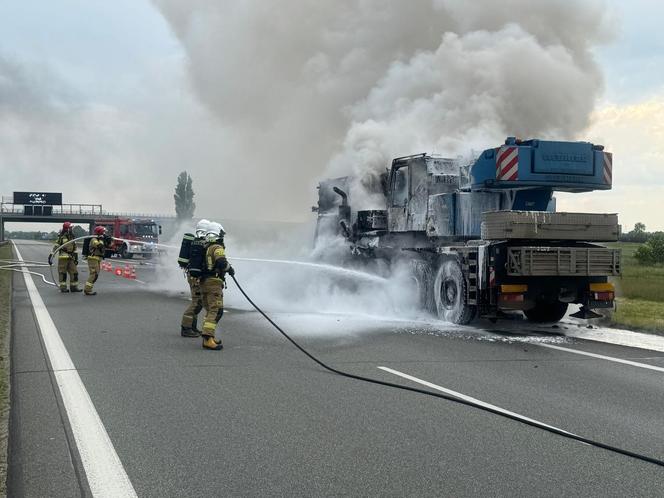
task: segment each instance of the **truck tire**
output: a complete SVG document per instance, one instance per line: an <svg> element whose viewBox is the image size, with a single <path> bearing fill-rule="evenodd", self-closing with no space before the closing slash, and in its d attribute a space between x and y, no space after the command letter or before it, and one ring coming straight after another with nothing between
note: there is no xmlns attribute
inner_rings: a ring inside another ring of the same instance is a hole
<svg viewBox="0 0 664 498"><path fill-rule="evenodd" d="M524 310L524 313L528 320L535 323L545 323L549 322L554 323L560 321L565 316L568 307L568 303L558 302L560 301L550 302L537 301L535 307L528 310Z"/></svg>
<svg viewBox="0 0 664 498"><path fill-rule="evenodd" d="M460 265L458 261L454 259L449 259L442 262L436 274L434 285L434 295L437 314L440 319L453 323L461 325L467 324L475 317L476 311L476 307L468 304L466 280L464 276Z"/></svg>
<svg viewBox="0 0 664 498"><path fill-rule="evenodd" d="M434 287L434 272L431 264L427 261L412 261L413 271L412 277L417 289L420 307L424 310L430 313L436 314L437 310L433 291Z"/></svg>
<svg viewBox="0 0 664 498"><path fill-rule="evenodd" d="M132 259L133 255L134 254L129 253L128 250L127 246L128 245L124 244L123 245L120 252L121 257L125 259Z"/></svg>

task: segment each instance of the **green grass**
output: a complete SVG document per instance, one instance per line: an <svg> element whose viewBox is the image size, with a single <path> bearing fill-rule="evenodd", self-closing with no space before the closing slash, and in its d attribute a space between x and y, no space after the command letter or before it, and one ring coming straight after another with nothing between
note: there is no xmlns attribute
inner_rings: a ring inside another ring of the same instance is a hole
<svg viewBox="0 0 664 498"><path fill-rule="evenodd" d="M610 319L613 325L630 328L660 331L664 332L664 265L651 265L643 266L638 264L634 257L634 253L640 244L636 243L616 243L609 246L622 249L622 277L613 279L617 294L617 309Z"/></svg>
<svg viewBox="0 0 664 498"><path fill-rule="evenodd" d="M7 449L9 405L9 337L11 309L11 281L13 272L7 271L0 271L0 496L6 496ZM0 247L0 259L9 259L13 258L11 245L7 244Z"/></svg>
<svg viewBox="0 0 664 498"><path fill-rule="evenodd" d="M641 330L664 331L664 303L637 299L618 298L616 309L612 316L612 324L632 329Z"/></svg>

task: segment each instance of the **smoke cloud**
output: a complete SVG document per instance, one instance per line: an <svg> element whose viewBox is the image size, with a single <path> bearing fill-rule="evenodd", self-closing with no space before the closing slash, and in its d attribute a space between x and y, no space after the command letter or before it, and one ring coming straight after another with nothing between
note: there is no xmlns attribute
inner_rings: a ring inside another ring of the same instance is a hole
<svg viewBox="0 0 664 498"><path fill-rule="evenodd" d="M273 217L299 220L314 196L313 184L323 175L368 174L385 169L391 157L425 151L454 156L501 143L505 136L574 139L586 126L602 86L602 76L592 56L592 48L607 39L611 26L600 3L580 4L564 0L534 3L523 0L488 2L342 0L332 3L298 0L269 3L254 0L235 2L200 0L183 5L175 0L154 0L187 52L191 83L200 101L213 113L232 136L238 161L224 168L224 179L234 188L242 188L242 199L235 200L251 210L265 203L265 192L274 193Z"/></svg>
<svg viewBox="0 0 664 498"><path fill-rule="evenodd" d="M220 2L213 0L196 0L185 5L175 0L154 0L186 52L190 82L200 102L214 115L222 127L236 159L218 170L224 192L238 193L227 200L251 213L262 212L276 218L302 220L315 198L314 184L322 177L352 174L363 177L383 171L392 157L426 151L454 157L501 143L507 135L546 138L573 139L586 127L602 86L602 76L592 57L592 48L605 39L610 28L599 3L578 4L562 0L535 3L513 0L498 4L491 2L352 0L321 2L310 0ZM383 285L331 274L318 269L234 261L250 294L270 310L368 313L399 316L414 312L417 293L407 268L396 267ZM268 251L273 258L294 258L299 240ZM229 231L229 259L252 251L234 241ZM243 307L242 298L230 291L228 304ZM171 289L180 278L165 278L162 284ZM404 302L404 296L411 296L414 302Z"/></svg>

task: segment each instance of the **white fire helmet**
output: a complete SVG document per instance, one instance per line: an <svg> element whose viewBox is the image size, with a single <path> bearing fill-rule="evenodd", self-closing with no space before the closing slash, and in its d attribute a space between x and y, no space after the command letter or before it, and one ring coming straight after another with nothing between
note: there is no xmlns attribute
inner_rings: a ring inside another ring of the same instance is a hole
<svg viewBox="0 0 664 498"><path fill-rule="evenodd" d="M223 227L220 223L214 222L209 222L208 229L206 235L206 239L211 242L213 242L219 239L224 237L225 233Z"/></svg>
<svg viewBox="0 0 664 498"><path fill-rule="evenodd" d="M205 219L201 219L197 224L195 230L195 235L198 237L204 237L207 233L211 222L209 220Z"/></svg>

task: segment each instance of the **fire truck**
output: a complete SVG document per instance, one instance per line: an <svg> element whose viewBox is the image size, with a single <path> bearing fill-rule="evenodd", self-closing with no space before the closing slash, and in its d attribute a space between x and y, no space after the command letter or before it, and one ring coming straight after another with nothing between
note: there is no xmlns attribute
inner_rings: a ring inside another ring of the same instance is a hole
<svg viewBox="0 0 664 498"><path fill-rule="evenodd" d="M157 249L158 237L162 232L161 226L150 219L134 219L119 217L114 217L95 220L96 225L105 226L107 235L113 237L113 241L111 246L106 252L105 257L110 257L115 254L128 259L132 258L136 255L140 255L147 259L153 257L158 251Z"/></svg>

